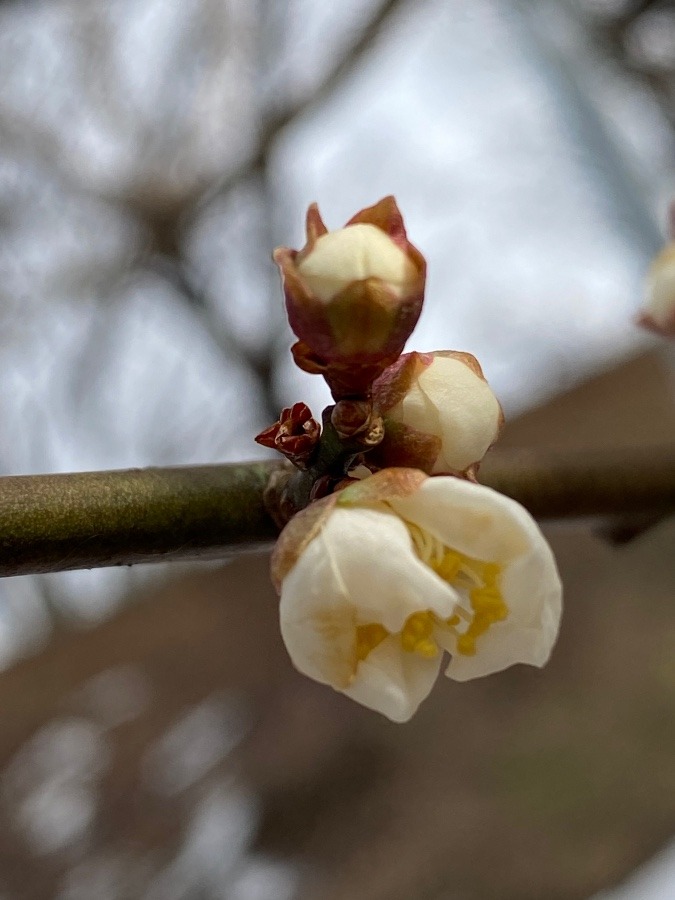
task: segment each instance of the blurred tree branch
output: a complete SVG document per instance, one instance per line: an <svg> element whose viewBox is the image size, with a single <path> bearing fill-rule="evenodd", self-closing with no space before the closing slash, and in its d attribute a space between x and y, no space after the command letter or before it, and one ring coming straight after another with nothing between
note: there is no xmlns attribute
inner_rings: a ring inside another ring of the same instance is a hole
<svg viewBox="0 0 675 900"><path fill-rule="evenodd" d="M656 69L645 60L637 57L630 49L630 32L645 15L659 8L666 9L667 4L663 4L658 0L633 0L623 7L617 15L604 18L587 13L581 16L585 30L590 36L597 50L603 55L617 64L639 84L645 86L654 97L671 128L675 129L675 108L673 101L675 94L675 73L672 68L668 71Z"/></svg>
<svg viewBox="0 0 675 900"><path fill-rule="evenodd" d="M310 109L320 105L336 90L366 55L398 9L408 0L383 0L355 39L333 63L320 82L308 94L288 103L264 119L261 126L257 149L241 166L205 190L195 207L196 211L212 202L215 198L224 194L241 181L255 173L266 168L269 151L280 132L294 120Z"/></svg>
<svg viewBox="0 0 675 900"><path fill-rule="evenodd" d="M238 464L31 476L0 477L0 576L182 559L216 559L243 548L270 545L277 531L264 507L263 493L271 474L285 464L273 461ZM652 521L675 511L675 451L672 447L643 450L568 454L524 450L491 452L481 468L481 481L521 502L538 519L563 519L585 517L649 517Z"/></svg>

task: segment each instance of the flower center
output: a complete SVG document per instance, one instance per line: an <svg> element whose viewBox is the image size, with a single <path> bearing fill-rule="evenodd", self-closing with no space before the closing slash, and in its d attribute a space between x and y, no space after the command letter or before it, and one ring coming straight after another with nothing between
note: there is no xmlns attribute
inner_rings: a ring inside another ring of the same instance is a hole
<svg viewBox="0 0 675 900"><path fill-rule="evenodd" d="M439 540L418 526L409 522L408 526L413 543L420 559L457 590L471 609L467 609L462 605L458 606L455 615L439 625L451 629L457 638L456 651L463 655L476 655L476 640L486 632L493 623L504 620L508 614L508 608L503 598L499 584L502 568L499 564L473 558L447 547ZM468 624L461 632L457 628L463 618Z"/></svg>
<svg viewBox="0 0 675 900"><path fill-rule="evenodd" d="M472 558L447 547L417 526L409 523L412 540L420 559L457 590L465 601L467 606L459 604L454 615L444 620L429 610L419 611L408 617L397 636L404 651L417 654L425 659L433 659L440 651L433 634L438 631L448 631L456 635L456 653L469 656L477 653L476 642L496 622L504 620L508 615L508 608L503 598L499 584L502 568L499 564ZM365 660L369 653L390 636L390 632L380 623L370 623L356 627L356 656L358 661Z"/></svg>
<svg viewBox="0 0 675 900"><path fill-rule="evenodd" d="M499 585L501 570L499 565L461 556L456 579L445 578L456 587L462 589L462 576L475 578L474 586L468 589L468 597L472 614L466 629L457 635L457 652L463 655L476 655L476 640L489 629L493 623L504 620L508 614L508 607L504 601ZM442 577L446 577L442 569L435 569ZM460 556L454 551L449 551L447 555Z"/></svg>

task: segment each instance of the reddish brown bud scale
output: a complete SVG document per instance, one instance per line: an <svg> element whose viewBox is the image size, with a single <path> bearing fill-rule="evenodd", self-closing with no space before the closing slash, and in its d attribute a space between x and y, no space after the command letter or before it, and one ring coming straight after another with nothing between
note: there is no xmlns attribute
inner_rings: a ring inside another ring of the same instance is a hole
<svg viewBox="0 0 675 900"><path fill-rule="evenodd" d="M311 247L317 239L327 233L328 230L319 211L318 204L312 203L309 207L307 212L306 221L307 247Z"/></svg>
<svg viewBox="0 0 675 900"><path fill-rule="evenodd" d="M675 339L675 235L671 233L675 226L675 202L670 209L671 241L665 245L652 261L647 274L643 307L636 319L637 324L665 338Z"/></svg>
<svg viewBox="0 0 675 900"><path fill-rule="evenodd" d="M364 431L369 427L373 410L372 403L366 400L349 400L345 399L338 402L333 409L331 416L332 423L340 437L349 438Z"/></svg>
<svg viewBox="0 0 675 900"><path fill-rule="evenodd" d="M369 466L379 469L390 467L412 467L427 472L431 472L441 450L442 442L439 436L422 432L401 423L392 421L386 421L384 440L368 454L367 462Z"/></svg>
<svg viewBox="0 0 675 900"><path fill-rule="evenodd" d="M384 412L400 403L410 388L419 364L428 365L433 358L431 354L421 354L416 351L401 355L391 366L386 368L373 384L373 394L379 412Z"/></svg>
<svg viewBox="0 0 675 900"><path fill-rule="evenodd" d="M365 208L357 213L346 223L346 227L354 224L365 223L373 224L384 232L404 250L411 246L408 241L402 216L393 195L388 195L376 204L370 207Z"/></svg>
<svg viewBox="0 0 675 900"><path fill-rule="evenodd" d="M315 452L320 436L320 424L314 420L310 411L306 404L299 402L290 407L283 409L279 421L262 432L254 439L261 445L277 450L299 467L303 467Z"/></svg>

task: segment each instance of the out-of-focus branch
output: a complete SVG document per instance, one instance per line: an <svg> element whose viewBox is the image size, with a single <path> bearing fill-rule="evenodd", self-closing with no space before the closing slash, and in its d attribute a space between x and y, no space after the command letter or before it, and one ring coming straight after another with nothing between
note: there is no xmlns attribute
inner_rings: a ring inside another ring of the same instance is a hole
<svg viewBox="0 0 675 900"><path fill-rule="evenodd" d="M479 481L517 500L537 519L563 519L593 517L631 517L647 514L657 516L675 512L675 446L626 450L578 451L571 453L545 450L497 450L489 453L480 467Z"/></svg>
<svg viewBox="0 0 675 900"><path fill-rule="evenodd" d="M654 97L671 128L675 128L675 111L673 105L673 93L675 89L675 80L673 71L659 70L635 57L629 50L629 32L642 17L646 13L659 8L659 0L636 0L626 5L617 16L604 18L587 14L583 16L583 24L586 34L590 36L598 52L607 57L624 69L636 82L646 87Z"/></svg>
<svg viewBox="0 0 675 900"><path fill-rule="evenodd" d="M263 505L263 492L271 475L284 463L257 463L31 476L0 477L0 575L4 576L170 560L214 559L245 547L270 545L277 532ZM675 511L675 447L646 450L569 454L534 451L497 451L489 455L481 470L481 481L523 503L537 519L557 519L579 517L663 516Z"/></svg>
<svg viewBox="0 0 675 900"><path fill-rule="evenodd" d="M252 155L237 168L222 179L211 185L203 194L195 208L200 210L219 196L225 194L238 183L259 171L264 170L270 148L278 134L292 121L310 109L318 107L340 86L344 79L367 54L396 11L407 0L383 0L377 8L356 39L341 55L337 56L319 84L311 89L308 94L297 99L276 111L263 122L256 149Z"/></svg>

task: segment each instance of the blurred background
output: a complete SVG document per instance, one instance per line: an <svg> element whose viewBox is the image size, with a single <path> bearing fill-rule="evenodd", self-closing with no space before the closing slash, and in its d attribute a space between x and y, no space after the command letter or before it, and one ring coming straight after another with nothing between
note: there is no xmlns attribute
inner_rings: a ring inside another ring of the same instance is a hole
<svg viewBox="0 0 675 900"><path fill-rule="evenodd" d="M390 192L399 200L411 238L429 260L427 304L409 349L454 348L477 355L508 416L503 445L579 449L671 443L675 435L675 360L671 350L632 325L649 259L663 244L666 203L675 192L675 8L669 0L299 0L3 0L0 4L0 472L14 474L235 460L261 455L251 436L276 419L280 407L303 398L317 415L329 400L320 380L293 369L272 247L302 245L304 209L317 199L330 229ZM675 893L675 644L675 523L670 520L618 548L592 523L549 528L566 588L567 607L559 646L545 671L518 669L470 684L440 683L410 725L396 726L294 673L281 644L265 554L243 556L228 565L160 566L9 579L0 582L0 898L78 900L489 900L655 900Z"/></svg>

